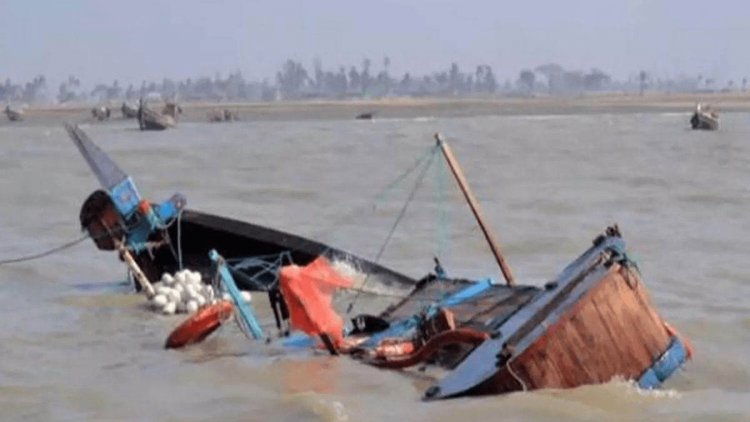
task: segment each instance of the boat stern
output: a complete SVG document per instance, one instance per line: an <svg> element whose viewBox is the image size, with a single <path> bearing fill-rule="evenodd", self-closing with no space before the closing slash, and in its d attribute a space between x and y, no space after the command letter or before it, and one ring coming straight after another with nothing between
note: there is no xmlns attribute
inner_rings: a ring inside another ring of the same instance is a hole
<svg viewBox="0 0 750 422"><path fill-rule="evenodd" d="M571 388L587 384L605 383L615 378L635 379L642 388L655 388L676 371L691 355L690 346L656 312L636 266L628 257L618 230L614 227L595 240L592 247L572 263L552 282L529 303L493 331L493 336L478 347L452 371L425 392L426 400L469 395L494 394L546 388Z"/></svg>

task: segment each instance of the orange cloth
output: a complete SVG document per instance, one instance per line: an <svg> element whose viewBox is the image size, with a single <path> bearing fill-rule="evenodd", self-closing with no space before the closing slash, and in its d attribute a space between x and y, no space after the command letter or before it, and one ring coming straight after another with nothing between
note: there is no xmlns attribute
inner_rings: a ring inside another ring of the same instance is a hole
<svg viewBox="0 0 750 422"><path fill-rule="evenodd" d="M352 286L352 281L335 271L325 257L319 257L305 267L291 265L282 267L280 271L280 288L290 313L291 326L308 334L317 336L324 333L328 335L336 346L342 345L343 339L344 320L335 311L332 306L333 294L337 288L347 288Z"/></svg>

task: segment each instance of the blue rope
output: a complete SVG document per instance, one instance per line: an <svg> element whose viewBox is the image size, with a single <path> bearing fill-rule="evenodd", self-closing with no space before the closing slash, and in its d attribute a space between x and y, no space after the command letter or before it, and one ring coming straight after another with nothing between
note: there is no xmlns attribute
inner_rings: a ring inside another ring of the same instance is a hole
<svg viewBox="0 0 750 422"><path fill-rule="evenodd" d="M393 180L375 196L375 202L380 202L388 195L391 190L397 186L411 174L416 170L421 167L423 162L428 159L432 160L431 157L435 155L436 149L433 147L431 147L408 168L404 172L398 176Z"/></svg>
<svg viewBox="0 0 750 422"><path fill-rule="evenodd" d="M393 189L397 187L415 171L423 165L424 161L431 157L435 152L435 148L431 147L409 167L395 178L383 188L375 194L372 200L366 204L356 208L340 218L336 219L335 223L329 227L317 232L313 237L319 237L325 234L335 239L335 234L341 230L346 225L355 219L361 219L365 212L371 212L391 194Z"/></svg>
<svg viewBox="0 0 750 422"><path fill-rule="evenodd" d="M240 258L225 259L226 265L234 271L239 273L243 270L254 268L260 268L260 270L253 272L252 276L245 273L241 273L247 280L259 286L267 286L267 284L261 281L264 276L270 274L273 280L270 286L278 284L279 280L279 270L282 266L293 263L290 251L284 251L277 254L273 254Z"/></svg>
<svg viewBox="0 0 750 422"><path fill-rule="evenodd" d="M426 174L434 159L439 147L436 146L432 148L430 158L424 166L419 174L411 191L406 201L400 211L386 238L376 256L374 261L377 265L380 259L403 217L421 185ZM362 290L358 290L354 297L348 306L346 313L350 314ZM364 289L364 287L369 280L370 273L368 273L359 289Z"/></svg>

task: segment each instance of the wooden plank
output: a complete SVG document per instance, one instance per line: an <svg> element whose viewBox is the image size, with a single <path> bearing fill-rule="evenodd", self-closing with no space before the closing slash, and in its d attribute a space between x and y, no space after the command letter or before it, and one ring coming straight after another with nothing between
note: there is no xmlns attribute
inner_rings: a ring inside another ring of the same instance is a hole
<svg viewBox="0 0 750 422"><path fill-rule="evenodd" d="M525 375L525 383L530 389L543 388L568 388L586 384L606 382L617 376L634 379L651 365L654 359L666 349L669 338L658 315L651 306L641 281L631 287L623 274L627 270L616 265L611 270L541 337L511 363L517 375ZM503 390L513 386L512 375L502 369L491 381L495 386L484 385L483 390L499 389Z"/></svg>

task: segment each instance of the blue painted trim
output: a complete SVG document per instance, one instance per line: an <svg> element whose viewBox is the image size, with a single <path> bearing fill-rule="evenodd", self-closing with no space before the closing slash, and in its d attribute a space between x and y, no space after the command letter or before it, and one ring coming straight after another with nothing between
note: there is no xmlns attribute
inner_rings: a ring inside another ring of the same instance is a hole
<svg viewBox="0 0 750 422"><path fill-rule="evenodd" d="M285 347L296 348L307 348L314 347L316 343L316 339L313 338L306 334L302 333L294 333L282 341L282 345Z"/></svg>
<svg viewBox="0 0 750 422"><path fill-rule="evenodd" d="M657 388L686 362L687 358L687 351L683 343L676 337L672 337L671 343L667 349L653 364L653 365L642 374L638 381L638 386L643 389L653 389Z"/></svg>
<svg viewBox="0 0 750 422"><path fill-rule="evenodd" d="M242 318L256 340L264 338L264 334L257 319L254 314L252 306L244 301L241 296L240 292L222 257L213 249L209 253L209 258L217 264L219 273L222 281L232 299Z"/></svg>
<svg viewBox="0 0 750 422"><path fill-rule="evenodd" d="M127 219L136 210L141 198L139 193L131 177L127 177L111 188L110 195L119 213Z"/></svg>
<svg viewBox="0 0 750 422"><path fill-rule="evenodd" d="M442 308L448 308L456 306L488 290L494 283L493 279L487 278L478 281L467 287L447 296L437 303L429 306L426 313L427 318L433 316ZM376 347L383 339L391 337L397 337L403 334L417 326L420 320L420 315L414 315L406 319L391 324L389 328L372 336L358 347L369 348Z"/></svg>

